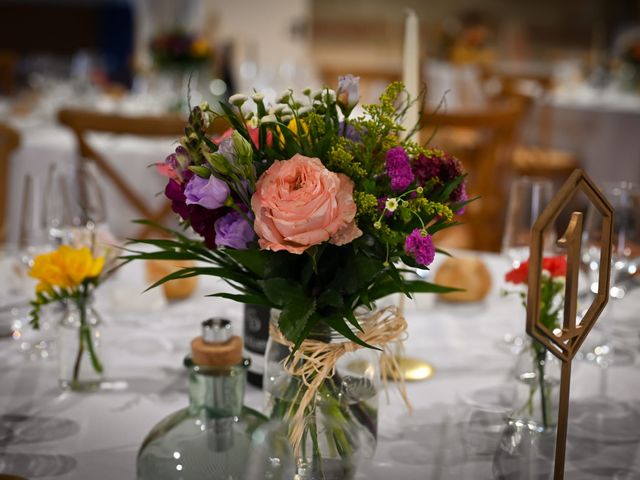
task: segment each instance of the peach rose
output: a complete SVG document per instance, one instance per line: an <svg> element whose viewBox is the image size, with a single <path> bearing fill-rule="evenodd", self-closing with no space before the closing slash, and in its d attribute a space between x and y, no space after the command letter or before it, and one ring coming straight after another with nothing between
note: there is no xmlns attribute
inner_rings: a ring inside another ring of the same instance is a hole
<svg viewBox="0 0 640 480"><path fill-rule="evenodd" d="M251 204L255 217L254 228L259 238L260 248L275 251L285 250L293 253L300 254L310 247L325 241L342 246L363 234L355 224L356 205L353 200L353 182L345 174L337 174L326 169L318 158L310 158L297 154L289 160L276 161L258 180Z"/></svg>

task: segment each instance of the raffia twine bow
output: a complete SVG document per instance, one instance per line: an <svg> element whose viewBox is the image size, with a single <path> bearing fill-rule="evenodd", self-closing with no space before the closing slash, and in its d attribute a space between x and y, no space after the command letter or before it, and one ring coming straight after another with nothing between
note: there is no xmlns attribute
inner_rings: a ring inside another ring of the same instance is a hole
<svg viewBox="0 0 640 480"><path fill-rule="evenodd" d="M284 366L285 371L289 374L300 378L302 382L286 415L289 420L289 438L294 454L298 455L305 428L305 420L307 408L315 403L317 393L323 382L328 378L334 375L337 361L343 355L357 350L363 347L351 341L326 343L318 340L308 339L303 341L298 349ZM408 323L395 306L389 306L371 313L356 316L364 332L357 332L357 336L366 343L381 348L380 364L383 386L388 398L388 378L393 379L407 408L411 413L412 407L407 395L404 378L396 357L392 352L391 343L404 340ZM278 328L271 323L270 334L274 341L292 349L293 344L285 338Z"/></svg>

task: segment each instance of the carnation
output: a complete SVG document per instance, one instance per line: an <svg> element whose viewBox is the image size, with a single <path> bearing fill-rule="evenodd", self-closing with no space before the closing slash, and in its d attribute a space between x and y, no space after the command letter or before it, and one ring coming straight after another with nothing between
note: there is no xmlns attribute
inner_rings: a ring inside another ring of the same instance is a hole
<svg viewBox="0 0 640 480"><path fill-rule="evenodd" d="M435 247L432 240L432 237L423 229L415 228L405 240L405 252L415 258L416 262L424 266L430 265L433 261L435 257Z"/></svg>
<svg viewBox="0 0 640 480"><path fill-rule="evenodd" d="M408 156L403 147L399 146L391 149L387 152L386 159L386 171L391 183L391 188L397 192L403 192L414 180L414 175L411 169Z"/></svg>

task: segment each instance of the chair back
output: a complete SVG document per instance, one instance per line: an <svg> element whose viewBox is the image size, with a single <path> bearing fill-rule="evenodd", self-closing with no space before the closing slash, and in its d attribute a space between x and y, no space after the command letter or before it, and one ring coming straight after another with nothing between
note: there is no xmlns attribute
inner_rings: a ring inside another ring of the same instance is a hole
<svg viewBox="0 0 640 480"><path fill-rule="evenodd" d="M5 242L7 235L8 204L10 169L10 158L12 151L18 148L20 141L20 136L18 132L7 125L0 123L0 246Z"/></svg>
<svg viewBox="0 0 640 480"><path fill-rule="evenodd" d="M76 138L80 162L92 161L100 173L106 177L112 184L117 192L135 212L141 218L147 219L157 223L162 223L172 214L169 202L164 200L162 206L158 207L158 200L140 193L134 181L128 179L90 142L89 135L95 133L122 135L150 138L177 138L184 134L186 122L184 118L178 115L154 116L128 116L73 109L63 109L58 114L59 122L71 129ZM210 127L210 134L221 134L228 126L226 122L217 118ZM147 226L142 228L136 236L146 237L153 229ZM136 157L127 159L131 163L136 163ZM144 163L149 163L143 158L139 158ZM145 164L137 167L144 167L149 166Z"/></svg>
<svg viewBox="0 0 640 480"><path fill-rule="evenodd" d="M480 250L496 251L500 248L505 198L505 184L508 179L511 152L516 140L519 125L523 112L523 104L515 99L492 105L481 111L467 111L427 113L423 116L421 125L424 142L426 134L432 137L429 146L440 147L458 155L468 173L467 182L469 197L481 197L468 206L463 221L470 226L473 243L472 248ZM446 145L439 145L440 133L451 129L458 131L467 139L472 139L461 152Z"/></svg>

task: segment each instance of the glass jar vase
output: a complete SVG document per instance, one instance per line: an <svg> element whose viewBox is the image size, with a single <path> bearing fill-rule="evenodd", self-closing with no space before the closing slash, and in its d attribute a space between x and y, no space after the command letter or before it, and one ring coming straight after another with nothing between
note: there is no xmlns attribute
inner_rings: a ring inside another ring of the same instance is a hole
<svg viewBox="0 0 640 480"><path fill-rule="evenodd" d="M557 418L561 365L559 360L554 356L541 344L532 339L519 354L514 371L516 386L513 410L507 420L539 432L554 431L557 424Z"/></svg>
<svg viewBox="0 0 640 480"><path fill-rule="evenodd" d="M64 389L79 391L86 391L98 389L103 378L103 365L101 359L102 334L101 329L101 318L93 306L91 298L82 300L70 299L66 301L63 315L61 319L58 331L58 346L59 384Z"/></svg>
<svg viewBox="0 0 640 480"><path fill-rule="evenodd" d="M319 384L309 403L302 407L301 401L318 374L314 367L307 371L304 382L300 375L293 374L285 365L291 353L290 348L277 333L279 311L272 309L270 334L265 353L265 371L263 387L265 393L267 410L273 419L283 419L288 422L290 441L292 441L292 431L298 428L299 443L293 442L293 451L296 461L296 478L303 480L333 480L354 478L356 470L362 461L373 456L377 438L378 393L380 389L379 351L359 347L333 330L317 328L307 337L312 341L320 342L315 345L334 347L341 352L329 373ZM302 424L295 426L291 417L303 407L300 417ZM360 324L365 325L367 315L359 315ZM305 365L299 364L297 372Z"/></svg>

